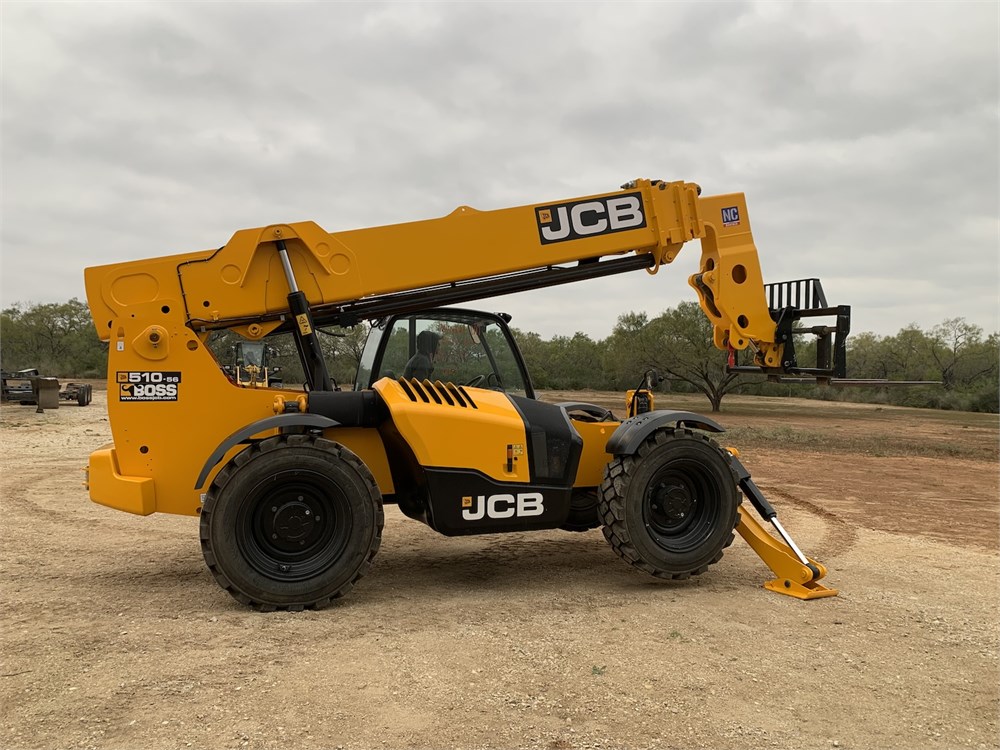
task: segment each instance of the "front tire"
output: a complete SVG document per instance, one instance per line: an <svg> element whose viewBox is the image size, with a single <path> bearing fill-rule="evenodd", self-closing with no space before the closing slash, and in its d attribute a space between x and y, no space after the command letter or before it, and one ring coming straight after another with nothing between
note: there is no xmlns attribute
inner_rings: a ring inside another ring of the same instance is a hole
<svg viewBox="0 0 1000 750"><path fill-rule="evenodd" d="M201 545L207 565L219 584L237 600L259 610L321 608L348 592L370 568L380 545L384 517L381 494L370 471L356 455L338 443L308 435L288 435L266 439L242 451L218 474L206 495L200 522Z"/></svg>
<svg viewBox="0 0 1000 750"><path fill-rule="evenodd" d="M599 511L604 524L603 533L616 554L632 566L661 578L681 579L704 572L722 557L723 551L732 541L738 514L739 499L735 472L719 445L705 435L679 428L658 430L644 441L635 455L617 456L608 464L600 490Z"/></svg>

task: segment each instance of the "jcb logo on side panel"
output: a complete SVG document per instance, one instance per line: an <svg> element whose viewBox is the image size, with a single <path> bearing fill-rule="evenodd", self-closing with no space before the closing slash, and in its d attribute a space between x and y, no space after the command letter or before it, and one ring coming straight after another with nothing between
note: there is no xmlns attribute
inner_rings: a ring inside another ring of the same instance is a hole
<svg viewBox="0 0 1000 750"><path fill-rule="evenodd" d="M462 498L462 518L468 521L476 521L484 518L497 519L538 516L544 513L544 499L542 494L537 492L519 493L515 496L510 494L499 494L488 496L479 495L475 497L467 496Z"/></svg>
<svg viewBox="0 0 1000 750"><path fill-rule="evenodd" d="M581 201L535 208L541 244L547 244L646 227L646 221L642 208L642 194L637 192L592 200Z"/></svg>

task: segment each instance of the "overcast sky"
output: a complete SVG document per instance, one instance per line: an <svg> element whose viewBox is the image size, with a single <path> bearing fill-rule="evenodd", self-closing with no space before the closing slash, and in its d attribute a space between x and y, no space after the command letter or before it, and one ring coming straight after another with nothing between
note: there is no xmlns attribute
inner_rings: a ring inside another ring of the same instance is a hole
<svg viewBox="0 0 1000 750"><path fill-rule="evenodd" d="M219 247L238 229L309 219L332 231L443 216L463 204L487 210L611 191L636 176L698 182L708 194L745 191L766 281L820 276L831 304L852 304L855 330L891 335L912 322L926 329L955 316L997 331L1000 206L998 3L370 3L3 3L2 12L2 305L84 298L84 266ZM478 307L512 312L515 326L543 334L607 336L622 312L658 313L695 296L685 282L700 257L696 243L655 277L639 273L481 302Z"/></svg>

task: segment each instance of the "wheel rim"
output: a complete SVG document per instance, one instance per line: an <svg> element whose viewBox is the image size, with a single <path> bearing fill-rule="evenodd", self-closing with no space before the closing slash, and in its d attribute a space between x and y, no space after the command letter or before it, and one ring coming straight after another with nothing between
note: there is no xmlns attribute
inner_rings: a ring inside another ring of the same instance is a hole
<svg viewBox="0 0 1000 750"><path fill-rule="evenodd" d="M336 562L344 552L350 533L350 519L348 499L337 483L323 474L307 470L290 470L275 473L255 486L241 506L236 527L236 541L246 561L259 573L272 579L286 582L301 581L320 574Z"/></svg>
<svg viewBox="0 0 1000 750"><path fill-rule="evenodd" d="M695 460L679 459L668 464L655 473L646 487L643 500L643 519L651 539L663 550L673 553L683 553L699 548L712 533L720 519L721 509L720 496L723 489L717 477L701 463Z"/></svg>

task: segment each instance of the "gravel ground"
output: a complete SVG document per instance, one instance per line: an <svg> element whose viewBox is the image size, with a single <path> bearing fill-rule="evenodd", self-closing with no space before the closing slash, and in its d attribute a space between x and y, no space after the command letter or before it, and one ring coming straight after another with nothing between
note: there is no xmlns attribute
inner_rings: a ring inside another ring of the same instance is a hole
<svg viewBox="0 0 1000 750"><path fill-rule="evenodd" d="M0 412L0 499L3 507L0 730L6 748L546 748L998 748L998 492L996 415L958 415L946 424L927 412L800 403L802 435L820 423L840 437L905 434L968 447L954 455L876 455L773 445L742 452L744 460L805 552L827 564L839 597L802 603L761 589L767 570L739 538L709 573L684 583L647 579L616 558L598 531L446 538L388 508L383 544L372 573L337 606L318 612L259 614L239 606L213 582L200 555L196 518L134 517L91 504L81 484L88 453L109 439L104 391L96 391L93 405L36 414L31 407L4 406ZM727 399L724 425L768 425L766 408L749 400ZM790 424L786 411L774 423Z"/></svg>

